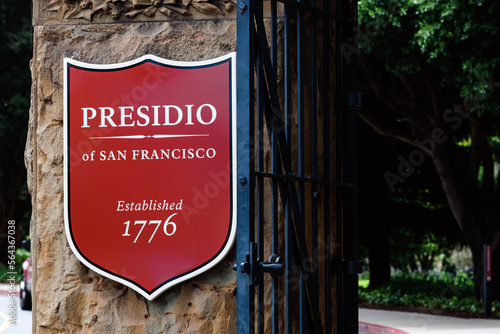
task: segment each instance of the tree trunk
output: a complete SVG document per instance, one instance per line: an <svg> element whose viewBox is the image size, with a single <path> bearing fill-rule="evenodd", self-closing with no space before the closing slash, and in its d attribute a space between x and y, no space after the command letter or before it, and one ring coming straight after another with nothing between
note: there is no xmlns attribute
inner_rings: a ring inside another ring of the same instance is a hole
<svg viewBox="0 0 500 334"><path fill-rule="evenodd" d="M368 243L369 253L369 262L370 282L369 287L375 289L390 281L390 255L388 238L386 229L380 226L381 231L369 239Z"/></svg>
<svg viewBox="0 0 500 334"><path fill-rule="evenodd" d="M498 244L500 240L500 229L497 222L497 208L494 204L493 195L478 187L477 180L477 174L474 169L470 170L464 162L466 160L463 154L457 150L452 141L447 141L436 148L433 160L436 169L441 180L442 186L452 212L465 237L473 255L474 277L474 291L476 298L483 299L483 272L484 268L483 257L483 248L485 244L491 244L493 265L492 270L492 299L500 299L500 290L497 281L500 277L500 248ZM472 160L470 166L474 164Z"/></svg>

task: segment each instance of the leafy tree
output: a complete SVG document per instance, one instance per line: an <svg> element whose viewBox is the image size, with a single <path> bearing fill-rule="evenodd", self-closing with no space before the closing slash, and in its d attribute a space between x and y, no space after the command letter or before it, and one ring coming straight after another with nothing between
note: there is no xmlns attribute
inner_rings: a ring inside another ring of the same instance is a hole
<svg viewBox="0 0 500 334"><path fill-rule="evenodd" d="M385 107L384 111L371 110L368 104L359 114L378 133L411 145L413 149L409 154L397 156L393 168L384 172L384 177L390 190L395 192L399 187L412 178L426 161L431 161L438 175L450 208L473 253L476 294L480 293L483 266L482 259L483 244L492 244L494 296L500 298L500 187L498 173L498 140L500 120L500 70L500 3L494 1L476 0L410 0L399 2L392 0L360 0L359 5L360 20L359 43L361 52L359 63L363 81ZM358 51L347 45L343 46L348 61L351 53Z"/></svg>
<svg viewBox="0 0 500 334"><path fill-rule="evenodd" d="M402 142L378 135L363 121L359 128L359 163L361 167L359 171L359 205L362 209L359 213L361 250L368 263L370 278L370 288L377 288L390 282L391 276L391 267L402 270L413 271L420 269L429 270L435 263L436 255L449 253L456 247L464 244L464 237L455 221L447 202L438 177L434 170L430 159L417 169L414 174L392 192L388 186L384 176L385 171L393 169L397 155L408 156L413 148ZM383 112L385 108L379 105L375 95L368 92L364 94L364 104L372 111L376 108L382 108L376 112Z"/></svg>
<svg viewBox="0 0 500 334"><path fill-rule="evenodd" d="M30 102L30 86L31 82L29 64L32 55L31 2L27 1L3 0L0 4L0 23L1 27L0 42L0 132L0 238L1 249L0 260L5 264L7 226L8 220L16 220L16 230L19 246L23 234L27 233L27 225L29 221L30 200L26 185L26 170L24 164L24 151Z"/></svg>

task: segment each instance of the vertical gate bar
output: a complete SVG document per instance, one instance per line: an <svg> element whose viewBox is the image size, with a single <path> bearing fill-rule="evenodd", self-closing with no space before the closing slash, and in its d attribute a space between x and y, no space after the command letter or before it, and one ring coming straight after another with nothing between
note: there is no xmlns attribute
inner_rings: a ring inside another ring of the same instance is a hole
<svg viewBox="0 0 500 334"><path fill-rule="evenodd" d="M303 14L301 9L297 7L297 91L297 102L298 124L298 136L297 140L298 144L298 177L304 177L304 115L303 78L303 73L302 69L303 63L303 19ZM300 271L300 278L299 282L300 288L299 298L300 312L300 325L301 333L304 333L303 328L305 324L305 315L304 317L306 303L305 298L305 293L303 293L305 282L302 274L305 269L303 264L306 259L301 259L301 262L297 264ZM298 190L298 195L299 209L302 213L301 218L305 219L305 210L304 183L299 181ZM305 227L304 220L295 223ZM298 0L299 4L302 0Z"/></svg>
<svg viewBox="0 0 500 334"><path fill-rule="evenodd" d="M272 199L273 211L272 215L273 217L272 228L273 246L272 244L273 252L271 253L278 255L279 253L279 242L278 235L279 237L278 216L278 202L277 181L272 179ZM280 320L279 307L280 300L279 279L280 279L277 275L272 278L272 332L277 334L279 331L279 318ZM278 155L275 153L276 149L276 145L273 149L272 155Z"/></svg>
<svg viewBox="0 0 500 334"><path fill-rule="evenodd" d="M279 254L278 208L277 187L277 180L273 179L272 182L272 252L275 254ZM271 0L271 40L272 42L271 47L273 68L277 76L277 7L276 0ZM277 149L277 134L276 129L273 128L271 139L271 169L273 173L279 173L279 157Z"/></svg>
<svg viewBox="0 0 500 334"><path fill-rule="evenodd" d="M262 260L264 253L264 182L263 177L257 175L256 182L256 186L257 204L256 208L257 230L257 236L258 258ZM263 93L260 84L263 75L262 71L257 70L257 82L260 82L257 86L257 147L256 145L257 152L256 156L257 162L257 171L263 171L264 167L263 146L263 132L264 126L261 108L263 108L262 98L261 94ZM264 285L262 280L260 280L257 290L257 315L258 333L264 333ZM260 62L258 58L256 62Z"/></svg>
<svg viewBox="0 0 500 334"><path fill-rule="evenodd" d="M318 114L317 99L317 51L317 24L316 15L313 13L311 13L311 36L310 43L311 61L310 65L311 77L310 87L311 95L311 172L313 178L317 178L318 174L317 155L317 147L318 143L317 136L317 118ZM316 1L312 0L311 6L316 7Z"/></svg>
<svg viewBox="0 0 500 334"><path fill-rule="evenodd" d="M335 71L336 81L335 104L335 113L336 117L335 122L337 131L335 136L336 146L336 155L335 159L337 168L337 181L342 181L342 161L344 157L343 150L343 125L341 96L342 94L342 51L339 47L342 36L342 24L340 19L342 16L343 10L342 2L345 0L336 0L336 19L335 40ZM343 201L342 194L336 190L336 234L335 238L336 248L336 268L337 312L337 329L338 333L344 333L343 309L343 276L342 271L343 251L342 253L343 245L342 233L343 219Z"/></svg>
<svg viewBox="0 0 500 334"><path fill-rule="evenodd" d="M345 201L346 205L344 216L345 226L344 224L343 238L350 241L343 245L344 261L358 261L358 255L357 228L358 223L357 218L357 112L351 102L344 109L343 115L344 119L345 142L344 147L345 156L344 165L344 183L350 183L354 186ZM349 297L344 299L344 328L346 334L356 334L358 331L358 280L357 273L353 272L348 272L344 274L344 295ZM342 41L357 49L356 35L357 5L357 0L346 0L344 11L345 17L350 20L344 23ZM357 63L357 54L353 53L349 59L343 58L343 92L345 96L353 95L357 93L356 71Z"/></svg>
<svg viewBox="0 0 500 334"><path fill-rule="evenodd" d="M293 298L292 291L292 285L294 274L293 265L293 242L292 238L293 228L291 220L291 211L289 207L290 203L287 197L285 208L285 219L286 223L285 230L285 261L286 265L285 272L285 290L286 300L285 315L286 333L291 334L293 329L292 326L293 320L293 316L292 309L291 305L293 305L292 298Z"/></svg>
<svg viewBox="0 0 500 334"><path fill-rule="evenodd" d="M263 140L264 136L264 110L265 106L263 94L267 94L265 87L263 68L261 62L263 61L258 52L256 59L257 91L257 143L256 147L257 151L256 157L257 163L256 167L258 171L264 171L264 144ZM264 178L259 176L256 181L257 185L257 236L258 258L262 261L264 254ZM264 334L264 281L260 279L257 289L257 333ZM255 20L263 20L263 6L262 1L257 1L255 8ZM260 38L257 34L256 38Z"/></svg>
<svg viewBox="0 0 500 334"><path fill-rule="evenodd" d="M310 21L311 36L310 39L310 66L311 76L310 83L311 105L311 173L313 178L318 178L318 133L317 129L318 123L318 111L317 96L318 92L317 85L317 18L314 12L311 12ZM312 285L314 288L311 299L313 303L319 305L319 293L320 285L318 269L319 265L318 222L318 211L319 207L318 194L318 185L314 182L311 186L312 195L311 197L312 207L311 217L312 235L311 245L312 265ZM311 7L316 8L316 0L311 0ZM321 316L316 320L321 322Z"/></svg>
<svg viewBox="0 0 500 334"><path fill-rule="evenodd" d="M279 213L278 204L278 181L274 179L272 181L272 253L277 255L280 254L279 239L279 221L278 217ZM273 330L273 333L279 333L279 277L275 276L272 280L272 293L273 297L272 304ZM278 148L276 134L273 130L271 147L272 161L272 169L273 173L278 173L279 171Z"/></svg>
<svg viewBox="0 0 500 334"><path fill-rule="evenodd" d="M300 333L301 334L306 334L307 332L306 321L307 317L306 312L306 307L305 302L306 304L305 287L303 283L302 283L305 279L303 276L303 270L304 269L300 268L299 279L300 279L299 290L299 307L300 311L299 316L300 321L299 319L300 327L299 325Z"/></svg>
<svg viewBox="0 0 500 334"><path fill-rule="evenodd" d="M272 179L272 225L273 229L272 240L272 251L275 255L279 253L279 237L277 228L278 226L278 209L277 186L276 180ZM277 27L277 0L271 0L271 50L272 54L271 58L274 70L277 76ZM277 150L277 133L273 127L271 139L271 154L272 158L271 163L271 169L273 173L279 173L279 156Z"/></svg>
<svg viewBox="0 0 500 334"><path fill-rule="evenodd" d="M244 85L237 85L237 159L238 163L237 168L238 189L237 196L237 241L236 245L237 261L237 333L242 334L249 334L254 333L253 320L254 289L250 284L250 276L242 270L241 263L246 262L246 256L249 250L249 240L253 240L253 187L254 183L252 159L253 155L252 145L248 145L253 141L253 122L254 80L253 73L254 57L253 0L241 0L239 7L244 9L237 12L237 82L244 82Z"/></svg>
<svg viewBox="0 0 500 334"><path fill-rule="evenodd" d="M301 9L297 7L297 93L298 115L298 177L304 177L304 126L304 96L303 92L304 88L303 75L303 63L304 59L303 46L303 14ZM304 213L304 186L303 182L299 182L299 203L301 211Z"/></svg>
<svg viewBox="0 0 500 334"><path fill-rule="evenodd" d="M284 70L284 90L285 94L284 99L284 114L285 136L288 144L286 149L291 152L291 140L292 110L292 98L291 100L292 88L291 82L292 78L291 69L291 64L290 45L289 41L291 37L290 24L290 6L288 3L284 3Z"/></svg>
<svg viewBox="0 0 500 334"><path fill-rule="evenodd" d="M280 253L279 246L278 194L278 189L277 180L273 179L272 182L272 253L276 255ZM272 54L271 57L273 68L276 73L278 68L277 57L278 52L277 39L278 30L277 29L277 0L271 0L271 50ZM272 333L277 334L279 333L279 321L280 317L279 310L279 305L280 301L279 294L279 277L273 275L272 280ZM277 143L277 136L276 129L273 129L271 140L271 157L272 155L271 168L273 173L279 173L279 155Z"/></svg>
<svg viewBox="0 0 500 334"><path fill-rule="evenodd" d="M323 156L324 157L323 176L325 180L330 181L330 101L330 55L329 48L330 42L329 38L330 34L330 19L325 14L322 19L323 21L323 70L324 74L323 79L323 145L324 149ZM331 321L332 305L331 276L331 265L330 261L331 255L330 209L330 186L324 185L323 189L324 197L324 241L325 245L324 249L325 267L324 277L325 283L325 333L332 333L332 319ZM323 6L323 12L329 14L329 1L324 1Z"/></svg>
<svg viewBox="0 0 500 334"><path fill-rule="evenodd" d="M304 99L303 64L304 60L303 45L303 26L304 24L303 13L301 9L297 7L297 93L298 115L298 177L305 177L304 148L304 132L305 128L304 123ZM304 217L304 183L299 181L299 202L300 208Z"/></svg>
<svg viewBox="0 0 500 334"><path fill-rule="evenodd" d="M291 218L290 200L288 196L285 199L285 257L285 288L286 302L285 313L286 334L292 334L292 322L293 318L292 309L292 294L293 270L292 243L292 238L293 228ZM290 39L290 6L285 3L284 7L284 90L285 94L284 99L284 111L285 133L287 141L287 150L291 152L291 123L292 119L291 112L291 69L290 60L291 62L289 41Z"/></svg>

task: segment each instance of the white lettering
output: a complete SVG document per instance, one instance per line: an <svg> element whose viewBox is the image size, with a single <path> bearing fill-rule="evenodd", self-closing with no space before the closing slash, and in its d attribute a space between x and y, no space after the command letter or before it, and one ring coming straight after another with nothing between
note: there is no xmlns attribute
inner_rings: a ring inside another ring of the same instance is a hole
<svg viewBox="0 0 500 334"><path fill-rule="evenodd" d="M208 150L207 148L206 155L207 157L211 159L215 157L216 153L215 149L211 148L209 148Z"/></svg>
<svg viewBox="0 0 500 334"><path fill-rule="evenodd" d="M138 119L137 124L139 126L147 126L149 123L150 119L148 115L142 112L143 109L145 109L147 113L149 111L149 107L147 106L140 106L137 110L137 115L144 120L144 123L141 123Z"/></svg>
<svg viewBox="0 0 500 334"><path fill-rule="evenodd" d="M176 125L180 123L183 117L183 114L182 109L176 106L172 105L167 105L163 106L165 110L165 121L164 125ZM170 120L170 108L173 108L177 110L178 116L177 120L175 122L171 123Z"/></svg>
<svg viewBox="0 0 500 334"><path fill-rule="evenodd" d="M159 105L149 106L143 105L136 107L131 105L125 106L119 106L115 108L106 106L97 108L89 107L81 108L83 118L81 128L89 128L94 124L98 122L98 127L103 128L114 127L155 126L173 126L181 124L186 125L193 125L197 122L202 125L209 125L214 123L217 117L217 110L212 104L203 104L196 109L196 114L193 116L193 109L196 107L192 104L188 104L182 107L174 105ZM163 108L163 113L160 112L160 108Z"/></svg>
<svg viewBox="0 0 500 334"><path fill-rule="evenodd" d="M99 107L99 109L101 112L101 125L100 123L99 127L107 127L107 125L105 123L106 119L112 127L116 127L116 125L112 119L111 117L114 115L114 109L109 107ZM108 115L106 115L106 110L110 111Z"/></svg>
<svg viewBox="0 0 500 334"><path fill-rule="evenodd" d="M196 115L198 122L204 125L208 125L213 123L215 121L217 114L215 107L209 104L203 104L197 109L197 113ZM212 116L210 120L211 121L206 122L202 119L201 115L202 109L206 106L207 106L210 108Z"/></svg>
<svg viewBox="0 0 500 334"><path fill-rule="evenodd" d="M187 123L186 121L185 125L194 125L194 123L192 121L192 107L195 105L186 105L187 109Z"/></svg>
<svg viewBox="0 0 500 334"><path fill-rule="evenodd" d="M82 108L83 114L83 123L82 128L86 128L90 127L88 124L88 120L91 119L95 118L97 114L97 111L93 108ZM91 115L89 118L88 112L91 111Z"/></svg>
<svg viewBox="0 0 500 334"><path fill-rule="evenodd" d="M203 159L204 157L204 149L200 148L196 150L196 157L200 159ZM200 152L201 150L203 155L200 156L199 154L199 150Z"/></svg>
<svg viewBox="0 0 500 334"><path fill-rule="evenodd" d="M128 127L133 126L135 125L135 121L131 121L133 122L127 124L126 121L126 119L128 119L132 120L133 114L132 116L133 108L132 106L125 106L123 107L119 107L120 111L120 119L121 121L119 126L123 127L127 126ZM130 113L126 114L126 109L130 109Z"/></svg>
<svg viewBox="0 0 500 334"><path fill-rule="evenodd" d="M160 106L153 106L154 114L154 123L151 125L155 126L159 126L160 124L158 118L159 117L158 114L158 110Z"/></svg>

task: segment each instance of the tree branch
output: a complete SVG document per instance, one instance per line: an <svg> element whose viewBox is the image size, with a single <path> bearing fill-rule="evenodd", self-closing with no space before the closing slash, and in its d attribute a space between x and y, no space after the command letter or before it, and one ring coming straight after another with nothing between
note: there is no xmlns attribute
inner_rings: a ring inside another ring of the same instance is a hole
<svg viewBox="0 0 500 334"><path fill-rule="evenodd" d="M369 61L363 58L359 61L360 68L380 100L388 107L402 116L407 118L414 126L419 128L419 134L426 133L429 127L429 120L421 115L425 114L425 112L415 107L410 100L404 100L405 94L397 93L387 87L387 83L377 74L377 71Z"/></svg>
<svg viewBox="0 0 500 334"><path fill-rule="evenodd" d="M424 151L428 154L432 156L433 153L431 152L425 147L418 145L411 136L406 135L405 133L387 125L387 124L379 121L368 112L365 110L360 110L359 115L371 128L379 134L411 145L420 149Z"/></svg>
<svg viewBox="0 0 500 334"><path fill-rule="evenodd" d="M402 73L399 76L399 77L406 89L406 90L410 96L412 103L415 107L416 103L416 95L417 97L416 90L417 90L415 86L411 81L412 80L408 80L407 76Z"/></svg>

